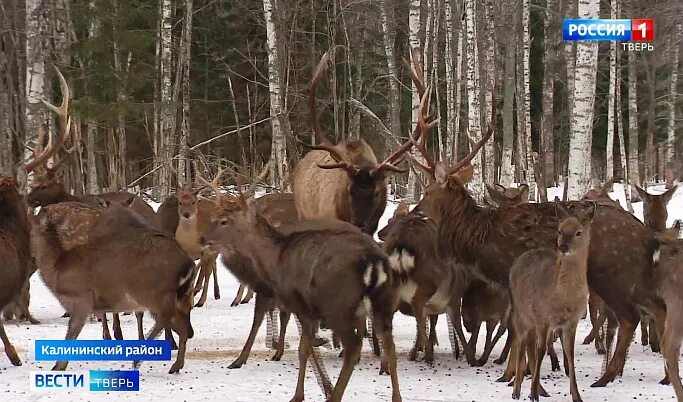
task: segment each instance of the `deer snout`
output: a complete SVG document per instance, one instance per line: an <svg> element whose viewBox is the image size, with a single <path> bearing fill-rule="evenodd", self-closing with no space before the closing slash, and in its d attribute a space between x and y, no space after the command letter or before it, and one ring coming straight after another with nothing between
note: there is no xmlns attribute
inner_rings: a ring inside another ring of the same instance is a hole
<svg viewBox="0 0 683 402"><path fill-rule="evenodd" d="M567 254L569 250L569 246L566 244L563 243L558 245L558 250L563 254Z"/></svg>
<svg viewBox="0 0 683 402"><path fill-rule="evenodd" d="M184 213L183 214L184 218L189 219L190 217L190 213L186 212Z"/></svg>

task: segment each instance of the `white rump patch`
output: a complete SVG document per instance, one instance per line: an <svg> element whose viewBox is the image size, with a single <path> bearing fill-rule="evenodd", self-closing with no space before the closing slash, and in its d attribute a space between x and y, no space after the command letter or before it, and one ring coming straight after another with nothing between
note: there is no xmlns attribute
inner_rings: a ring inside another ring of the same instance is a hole
<svg viewBox="0 0 683 402"><path fill-rule="evenodd" d="M182 276L179 280L178 284L179 288L181 286L189 280L193 276L194 272L193 268L192 270L191 268L186 275Z"/></svg>
<svg viewBox="0 0 683 402"><path fill-rule="evenodd" d="M658 247L654 252L652 257L653 263L657 264L658 262L659 264L660 256L660 250Z"/></svg>
<svg viewBox="0 0 683 402"><path fill-rule="evenodd" d="M370 286L371 278L373 267L372 263L369 263L365 270L363 277L363 282L366 288Z"/></svg>
<svg viewBox="0 0 683 402"><path fill-rule="evenodd" d="M395 271L401 271L401 256L398 250L394 250L390 256L389 254L389 260L390 268Z"/></svg>
<svg viewBox="0 0 683 402"><path fill-rule="evenodd" d="M377 272L377 282L374 288L378 288L387 281L387 276L382 262L378 262L376 266Z"/></svg>
<svg viewBox="0 0 683 402"><path fill-rule="evenodd" d="M415 259L413 255L412 255L406 250L404 250L401 254L401 262L403 269L406 273L411 272L414 267L415 263Z"/></svg>
<svg viewBox="0 0 683 402"><path fill-rule="evenodd" d="M400 286L399 291L400 299L407 303L411 302L415 294L417 289L417 285L414 281L409 279L406 283Z"/></svg>

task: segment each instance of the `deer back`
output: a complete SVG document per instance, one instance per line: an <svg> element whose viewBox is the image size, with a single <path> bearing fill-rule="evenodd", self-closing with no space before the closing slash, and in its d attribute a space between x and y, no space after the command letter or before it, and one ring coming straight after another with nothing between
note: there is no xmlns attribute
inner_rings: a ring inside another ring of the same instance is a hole
<svg viewBox="0 0 683 402"><path fill-rule="evenodd" d="M497 184L493 186L487 185L487 192L494 203L498 206L506 206L524 203L528 203L529 193L529 188L527 184L521 184L518 188L509 187L507 188Z"/></svg>

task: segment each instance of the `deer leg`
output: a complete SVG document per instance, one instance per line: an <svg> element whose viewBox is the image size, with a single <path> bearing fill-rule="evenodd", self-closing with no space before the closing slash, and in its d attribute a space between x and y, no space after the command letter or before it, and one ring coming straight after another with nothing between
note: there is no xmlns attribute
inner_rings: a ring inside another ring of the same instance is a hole
<svg viewBox="0 0 683 402"><path fill-rule="evenodd" d="M584 338L582 344L587 345L591 343L595 340L597 332L602 324L597 323L599 318L598 313L598 304L595 299L596 296L591 291L588 303L588 308L589 316L592 326L590 333Z"/></svg>
<svg viewBox="0 0 683 402"><path fill-rule="evenodd" d="M312 350L313 322L308 318L301 316L297 316L301 326L301 332L299 348L299 369L295 394L290 402L300 402L304 400L304 385L307 363Z"/></svg>
<svg viewBox="0 0 683 402"><path fill-rule="evenodd" d="M519 339L513 340L511 359L510 360L515 366L515 371L518 373L524 373L526 369L525 346L526 340L520 336ZM524 378L523 374L514 376L514 383L513 387L512 398L516 400L520 399L521 387Z"/></svg>
<svg viewBox="0 0 683 402"><path fill-rule="evenodd" d="M506 341L500 355L498 359L494 360L494 363L497 364L502 365L507 360L512 344L513 339L510 335L508 328L506 328L502 329L503 332L507 330L508 330L508 336L506 337Z"/></svg>
<svg viewBox="0 0 683 402"><path fill-rule="evenodd" d="M121 340L123 339L121 327L119 314L117 313L113 313L113 322L112 326L114 333L114 338L117 340Z"/></svg>
<svg viewBox="0 0 683 402"><path fill-rule="evenodd" d="M240 368L246 363L259 329L265 316L268 305L270 304L268 298L257 295L255 300L254 313L251 329L246 342L238 358L227 367L230 369L235 369Z"/></svg>
<svg viewBox="0 0 683 402"><path fill-rule="evenodd" d="M424 360L429 363L433 365L434 359L434 347L437 343L436 330L436 326L438 319L438 314L433 314L429 316L430 320L430 325L429 338L425 348L425 355Z"/></svg>
<svg viewBox="0 0 683 402"><path fill-rule="evenodd" d="M657 328L656 330L657 324L657 320L651 317L648 322L649 336L649 342L652 352L657 353L661 351L658 333Z"/></svg>
<svg viewBox="0 0 683 402"><path fill-rule="evenodd" d="M362 338L355 333L353 324L356 320L352 317L348 317L343 319L344 326L337 326L333 330L340 338L345 352L342 367L339 376L334 388L332 396L329 400L331 402L341 402L343 395L355 366L359 360L362 343Z"/></svg>
<svg viewBox="0 0 683 402"><path fill-rule="evenodd" d="M484 351L482 355L477 362L478 366L482 366L486 364L493 347L499 338L502 334L500 328L496 334L494 338L493 331L497 324L495 320L486 320L486 338Z"/></svg>
<svg viewBox="0 0 683 402"><path fill-rule="evenodd" d="M137 325L138 335L138 339L140 340L144 340L144 332L143 323L144 311L136 311L135 313Z"/></svg>
<svg viewBox="0 0 683 402"><path fill-rule="evenodd" d="M649 317L648 317L643 314L641 317L640 323L641 331L641 345L646 347L649 343L649 326L648 328Z"/></svg>
<svg viewBox="0 0 683 402"><path fill-rule="evenodd" d="M173 329L178 335L178 350L176 360L171 367L168 374L178 373L184 366L186 350L186 346L190 331L189 313L176 312L172 323Z"/></svg>
<svg viewBox="0 0 683 402"><path fill-rule="evenodd" d="M517 348L520 348L521 343L516 339L517 337L516 330L513 325L508 325L508 342L510 342L510 347L509 354L514 357L517 352ZM513 377L515 377L517 362L516 360L511 358L512 359L508 359L508 363L505 371L501 377L496 382L507 382L511 381ZM522 376L524 373L522 371Z"/></svg>
<svg viewBox="0 0 683 402"><path fill-rule="evenodd" d="M90 310L91 306L84 306L83 308L73 311L70 318L68 325L67 333L64 340L71 340L76 339L82 330L86 322L88 314ZM57 361L54 366L52 370L60 370L62 371L66 369L69 361Z"/></svg>
<svg viewBox="0 0 683 402"><path fill-rule="evenodd" d="M251 287L247 287L247 293L243 300L242 299L241 304L246 304L250 302L254 295L254 292L252 288Z"/></svg>
<svg viewBox="0 0 683 402"><path fill-rule="evenodd" d="M607 385L607 383L612 382L623 369L629 346L634 333L637 322L637 318L633 322L626 319L621 319L619 322L619 330L616 349L612 358L609 363L605 372L591 387L603 387Z"/></svg>
<svg viewBox="0 0 683 402"><path fill-rule="evenodd" d="M200 271L204 273L203 278L202 288L202 292L199 300L194 307L202 307L205 303L207 299L208 293L208 287L211 276L212 270L211 263L206 261L206 257L202 257L200 261Z"/></svg>
<svg viewBox="0 0 683 402"><path fill-rule="evenodd" d="M570 381L570 392L573 402L578 402L582 401L577 385L574 361L574 348L577 322L573 322L562 328L562 332L561 339L563 351L568 368Z"/></svg>
<svg viewBox="0 0 683 402"><path fill-rule="evenodd" d="M547 351L551 361L551 371L559 371L560 367L559 360L554 348L554 336L551 334L547 339Z"/></svg>
<svg viewBox="0 0 683 402"><path fill-rule="evenodd" d="M109 329L107 320L106 315L107 314L103 313L99 315L101 321L102 329L102 338L105 340L112 340L111 335Z"/></svg>
<svg viewBox="0 0 683 402"><path fill-rule="evenodd" d="M672 384L678 401L683 401L683 386L679 374L679 360L681 345L683 338L681 331L683 327L683 317L680 316L680 308L683 306L671 306L676 308L675 312L670 306L666 316L664 330L661 340L662 351L665 361L665 369L667 376L660 383L665 385Z"/></svg>
<svg viewBox="0 0 683 402"><path fill-rule="evenodd" d="M472 367L475 362L474 353L469 346L465 337L462 326L461 315L461 297L452 297L451 302L449 307L450 311L449 315L453 324L456 333L458 337L460 342L463 346L463 350L467 361Z"/></svg>
<svg viewBox="0 0 683 402"><path fill-rule="evenodd" d="M393 313L378 311L373 305L373 317L374 327L379 336L382 340L383 347L380 374L386 373L390 374L392 387L392 402L401 402L402 399L400 394L397 369L397 361L394 340L392 333L393 329L392 325Z"/></svg>
<svg viewBox="0 0 683 402"><path fill-rule="evenodd" d="M543 359L547 349L549 341L549 331L548 327L536 328L535 347L535 351L529 350L530 354L535 352L535 356L532 368L532 377L531 390L529 398L533 401L539 401L540 387L541 389L540 380L540 371Z"/></svg>
<svg viewBox="0 0 683 402"><path fill-rule="evenodd" d="M5 352L11 363L15 366L19 366L22 364L17 353L15 349L11 343L5 331L2 318L0 320L0 338L2 341L4 346Z"/></svg>
<svg viewBox="0 0 683 402"><path fill-rule="evenodd" d="M217 265L215 261L215 260L217 256L213 254L212 259L213 259L211 264L212 268L213 278L213 292L214 298L215 300L219 300L221 296L220 295L220 290L217 277Z"/></svg>
<svg viewBox="0 0 683 402"><path fill-rule="evenodd" d="M281 358L284 352L285 342L285 336L287 327L291 314L287 312L280 311L280 328L278 341L276 347L275 346L276 351L271 360L274 361L280 361ZM256 297L258 300L258 295Z"/></svg>
<svg viewBox="0 0 683 402"><path fill-rule="evenodd" d="M470 338L468 342L469 347L475 357L476 357L476 350L479 334L479 332L481 328L481 322L477 322L473 324L472 332ZM475 367L480 367L479 360L475 360L474 364L470 364Z"/></svg>
<svg viewBox="0 0 683 402"><path fill-rule="evenodd" d="M154 325L148 334L145 338L145 339L152 340L157 338L161 332L165 327L165 326L160 324L160 323L155 316L155 323ZM132 362L133 369L137 370L140 367L141 361L137 360Z"/></svg>
<svg viewBox="0 0 683 402"><path fill-rule="evenodd" d="M230 305L232 307L238 306L239 305L246 286L247 285L242 282L240 282L239 289L238 287L237 293Z"/></svg>

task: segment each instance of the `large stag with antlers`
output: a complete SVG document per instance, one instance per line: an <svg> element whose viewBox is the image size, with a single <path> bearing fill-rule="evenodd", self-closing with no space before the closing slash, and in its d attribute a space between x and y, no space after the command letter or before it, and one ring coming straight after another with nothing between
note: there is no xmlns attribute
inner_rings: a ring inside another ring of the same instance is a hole
<svg viewBox="0 0 683 402"><path fill-rule="evenodd" d="M315 138L316 145L306 147L312 148L297 165L294 172L293 187L296 206L300 219L313 219L317 218L336 219L351 223L367 233L374 234L386 206L388 178L395 173L406 172L395 166L403 154L411 148L412 142L408 140L379 164L372 148L363 139L343 141L335 145L325 136L318 121L316 103L317 86L327 71L330 57L326 52L322 57L315 71L310 87L309 101L310 118ZM419 66L416 57L413 57L413 79L419 87L419 97L424 97L425 89L420 76L422 70Z"/></svg>
<svg viewBox="0 0 683 402"><path fill-rule="evenodd" d="M433 163L433 159L424 152L429 165L423 167L432 180L416 209L435 219L439 228L440 252L473 267L488 280L509 289L508 273L513 260L527 250L540 247L554 247L558 224L558 209L566 209L569 214L581 218L594 210L595 203L583 201L515 205L494 209L478 206L465 186L473 174L466 169L474 156L493 133L495 128L495 112L486 135L478 142L467 157L449 166ZM616 350L604 374L592 386L604 386L615 379L623 369L629 344L639 319L638 306L642 307L655 317L656 322L663 322L666 313L661 300L655 292L650 269L652 262L648 256L651 246L648 229L632 215L620 208L598 204L592 228L592 241L589 249L588 284L615 313L619 322L619 332ZM509 381L515 373L509 363L508 369L501 380Z"/></svg>

